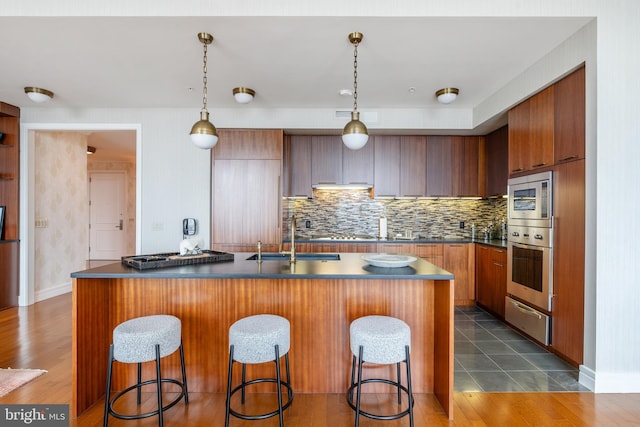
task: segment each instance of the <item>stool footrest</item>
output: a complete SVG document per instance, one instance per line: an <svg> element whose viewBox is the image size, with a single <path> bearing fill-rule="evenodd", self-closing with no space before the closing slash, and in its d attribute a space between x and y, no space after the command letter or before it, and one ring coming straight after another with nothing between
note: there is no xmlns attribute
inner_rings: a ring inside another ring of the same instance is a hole
<svg viewBox="0 0 640 427"><path fill-rule="evenodd" d="M269 418L279 414L279 408L271 412L262 414L250 415L239 412L230 407L228 412L238 418L248 420L260 420ZM247 386L266 382L277 383L277 379L271 378L259 378L244 383L237 386L231 391L230 396L233 396L236 392L240 391ZM287 401L282 406L283 411L287 409L293 402L293 390L289 383L281 380L280 384L287 389Z"/></svg>
<svg viewBox="0 0 640 427"><path fill-rule="evenodd" d="M362 380L360 386L369 383L383 383L391 385L400 389L407 395L411 406L414 406L415 403L413 398L410 394L408 388L392 380L375 378ZM407 409L401 412L395 414L385 415L374 414L360 409L360 414L369 418L379 420L392 420L401 418L411 413L408 406ZM356 405L353 401L354 390L360 385L356 383L350 387L347 392L347 401L350 407L354 410L357 410Z"/></svg>
<svg viewBox="0 0 640 427"><path fill-rule="evenodd" d="M116 418L127 420L142 419L160 414L158 409L150 412L139 414L123 414L114 410L113 407L117 400L124 396L129 392L143 387L147 385L156 385L158 380L152 379L143 382L139 384L135 384L119 392L110 400L108 408L109 414ZM181 388L179 395L172 401L162 407L162 411L166 411L178 403L182 398L186 396L184 384L178 380L166 378L162 378L161 383L171 383L177 385Z"/></svg>

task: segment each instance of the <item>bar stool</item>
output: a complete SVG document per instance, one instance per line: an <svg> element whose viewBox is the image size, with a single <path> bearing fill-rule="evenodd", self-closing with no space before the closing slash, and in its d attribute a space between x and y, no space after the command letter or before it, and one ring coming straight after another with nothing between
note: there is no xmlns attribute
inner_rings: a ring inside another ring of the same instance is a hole
<svg viewBox="0 0 640 427"><path fill-rule="evenodd" d="M360 415L377 420L393 420L409 415L410 425L414 426L413 413L414 401L411 388L410 355L410 328L406 323L399 319L393 317L372 315L359 318L353 321L350 326L350 348L353 355L352 361L351 384L348 390L347 397L348 404L355 410L355 426L358 427ZM365 383L386 383L398 389L398 404L402 404L402 391L408 396L408 408L393 415L381 415L363 411L361 407L361 401L362 387ZM397 381L379 378L362 379L362 370L364 362L376 364L396 364L397 376ZM401 385L401 373L400 366L401 362L405 362L406 368L407 386ZM357 370L357 381L355 380L356 374L356 358L358 359ZM354 389L356 393L356 402L353 401Z"/></svg>
<svg viewBox="0 0 640 427"><path fill-rule="evenodd" d="M256 420L265 419L279 414L280 427L283 427L283 413L291 404L293 400L293 390L290 385L289 353L290 345L290 324L288 320L276 315L262 314L243 318L235 322L229 329L229 359L225 427L229 425L230 415L246 420ZM241 403L245 404L245 389L250 385L264 382L276 383L276 387L278 402L278 408L271 412L255 415L242 413L231 408L231 398L236 392L241 391ZM247 381L246 376L246 364L257 364L275 361L275 378L260 378ZM232 389L233 362L240 362L242 366L242 375L241 384ZM284 354L286 369L286 381L282 381L281 374L280 359ZM282 392L283 385L287 390L287 400L283 405Z"/></svg>
<svg viewBox="0 0 640 427"><path fill-rule="evenodd" d="M113 330L113 343L110 345L104 415L103 425L107 427L109 415L119 419L130 420L150 417L155 415L159 415L159 426L163 427L163 412L172 407L184 397L185 404L189 404L184 356L181 334L181 321L177 317L169 315L154 315L131 319L120 324ZM141 405L141 387L152 384L156 384L157 402L157 409L146 413L122 414L113 409L114 404L127 393L133 390L137 390L137 404ZM119 392L111 399L111 389L112 369L114 361L125 363L137 363L137 383ZM179 349L180 353L182 376L182 381L161 377L161 370L160 359L173 353ZM163 406L161 383L171 383L180 387L180 394L169 403ZM155 361L156 365L156 378L142 382L141 373L141 363Z"/></svg>

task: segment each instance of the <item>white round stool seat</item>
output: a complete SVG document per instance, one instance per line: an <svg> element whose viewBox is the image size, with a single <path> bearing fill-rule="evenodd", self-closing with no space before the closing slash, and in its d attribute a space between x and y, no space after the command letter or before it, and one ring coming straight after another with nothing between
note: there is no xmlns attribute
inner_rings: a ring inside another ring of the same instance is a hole
<svg viewBox="0 0 640 427"><path fill-rule="evenodd" d="M403 321L396 318L385 316L372 315L362 317L355 320L350 324L350 348L354 356L359 356L359 347L363 346L363 355L362 359L367 362L381 364L387 364L398 363L406 359L406 355L405 346L410 346L411 339L409 326Z"/></svg>
<svg viewBox="0 0 640 427"><path fill-rule="evenodd" d="M284 355L290 350L290 324L288 320L280 316L267 314L261 314L243 318L235 322L229 329L229 345L234 346L233 359L241 363L249 364L262 363L275 360L274 346L279 345L279 357Z"/></svg>
<svg viewBox="0 0 640 427"><path fill-rule="evenodd" d="M164 357L173 353L181 346L181 320L171 315L153 315L131 319L120 324L113 330L113 355L115 360L125 363L141 363L156 360L156 345L160 344L160 357Z"/></svg>

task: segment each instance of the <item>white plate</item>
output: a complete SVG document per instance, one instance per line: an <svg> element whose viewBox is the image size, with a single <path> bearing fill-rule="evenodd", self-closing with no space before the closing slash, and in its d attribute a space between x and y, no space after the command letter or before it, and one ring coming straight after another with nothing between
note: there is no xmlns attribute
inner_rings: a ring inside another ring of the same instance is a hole
<svg viewBox="0 0 640 427"><path fill-rule="evenodd" d="M399 255L389 254L368 254L362 256L362 259L367 262L371 265L378 267L403 267L407 266L417 260L417 258L412 256Z"/></svg>

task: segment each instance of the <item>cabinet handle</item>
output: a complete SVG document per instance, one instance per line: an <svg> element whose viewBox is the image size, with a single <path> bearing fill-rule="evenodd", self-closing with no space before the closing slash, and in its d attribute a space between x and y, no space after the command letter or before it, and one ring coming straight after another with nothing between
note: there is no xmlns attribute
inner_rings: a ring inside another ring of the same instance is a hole
<svg viewBox="0 0 640 427"><path fill-rule="evenodd" d="M542 316L534 310L524 305L518 303L512 300L512 304L524 314L538 318L540 321L542 318Z"/></svg>
<svg viewBox="0 0 640 427"><path fill-rule="evenodd" d="M524 170L524 168L520 167L521 168L513 169L512 170L511 172L519 172Z"/></svg>
<svg viewBox="0 0 640 427"><path fill-rule="evenodd" d="M544 163L540 163L532 165L533 168L538 168L546 165L546 163L542 162Z"/></svg>
<svg viewBox="0 0 640 427"><path fill-rule="evenodd" d="M493 265L500 267L504 267L504 266L503 264L494 262Z"/></svg>
<svg viewBox="0 0 640 427"><path fill-rule="evenodd" d="M575 155L570 155L572 156L569 156L559 160L559 162L564 162L576 159L579 156Z"/></svg>

